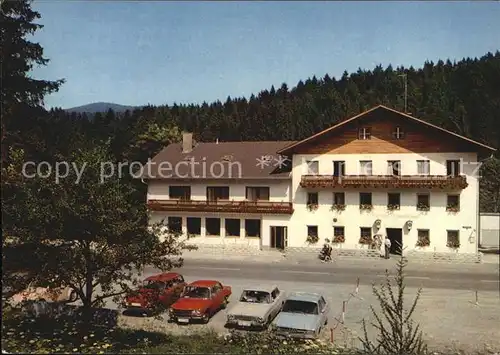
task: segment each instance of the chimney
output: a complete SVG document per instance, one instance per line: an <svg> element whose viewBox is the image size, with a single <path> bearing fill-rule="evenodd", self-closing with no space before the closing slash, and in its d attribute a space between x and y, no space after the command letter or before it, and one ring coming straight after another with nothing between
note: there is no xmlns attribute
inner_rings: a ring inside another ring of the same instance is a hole
<svg viewBox="0 0 500 355"><path fill-rule="evenodd" d="M188 153L192 151L193 147L193 135L192 133L184 132L182 134L182 153Z"/></svg>

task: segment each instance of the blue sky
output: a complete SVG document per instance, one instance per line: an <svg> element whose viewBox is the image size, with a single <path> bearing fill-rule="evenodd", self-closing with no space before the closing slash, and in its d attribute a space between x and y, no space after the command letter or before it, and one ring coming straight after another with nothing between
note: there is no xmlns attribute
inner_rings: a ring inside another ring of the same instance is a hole
<svg viewBox="0 0 500 355"><path fill-rule="evenodd" d="M208 2L84 1L38 0L32 5L43 17L38 21L45 26L34 38L45 48L45 56L51 60L47 67L35 69L33 75L40 78L51 79L65 78L66 82L59 92L46 97L46 106L67 108L100 101L131 105L211 102L232 97L248 96L261 90L286 83L291 87L313 75L322 77L327 73L338 78L344 70L355 71L358 67L371 69L377 64L421 67L425 60L454 59L481 56L487 52L500 50L500 2L353 2Z"/></svg>

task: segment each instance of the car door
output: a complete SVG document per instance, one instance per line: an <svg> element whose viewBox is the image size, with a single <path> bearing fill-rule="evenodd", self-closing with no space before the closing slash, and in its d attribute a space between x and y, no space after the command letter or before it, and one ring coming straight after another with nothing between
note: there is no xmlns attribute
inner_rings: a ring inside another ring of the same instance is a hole
<svg viewBox="0 0 500 355"><path fill-rule="evenodd" d="M224 296L222 291L223 289L222 284L218 283L212 287L211 290L211 298L212 296L211 309L212 313L216 312L222 304Z"/></svg>
<svg viewBox="0 0 500 355"><path fill-rule="evenodd" d="M172 303L176 301L181 295L184 289L185 285L185 283L183 277L179 275L179 276L174 279L173 293L172 298Z"/></svg>
<svg viewBox="0 0 500 355"><path fill-rule="evenodd" d="M280 290L276 287L271 293L271 297L273 301L270 312L272 318L273 318L280 312L282 304L282 297L281 290Z"/></svg>
<svg viewBox="0 0 500 355"><path fill-rule="evenodd" d="M323 326L326 322L328 318L329 312L329 306L324 297L321 297L319 301L319 307L321 318L321 322L320 326Z"/></svg>
<svg viewBox="0 0 500 355"><path fill-rule="evenodd" d="M168 304L170 300L170 282L163 282L158 284L162 285L161 286L158 290L158 303L164 306Z"/></svg>

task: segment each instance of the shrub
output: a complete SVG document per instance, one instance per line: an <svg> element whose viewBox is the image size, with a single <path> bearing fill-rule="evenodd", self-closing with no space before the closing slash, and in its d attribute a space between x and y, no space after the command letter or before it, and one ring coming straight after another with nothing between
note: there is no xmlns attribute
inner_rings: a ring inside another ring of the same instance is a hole
<svg viewBox="0 0 500 355"><path fill-rule="evenodd" d="M409 309L404 309L404 292L405 288L404 269L407 264L407 260L401 255L396 267L396 275L394 279L396 286L394 291L388 271L386 269L386 281L379 287L373 286L373 291L379 303L381 309L381 313L376 312L372 305L371 310L375 320L372 325L378 332L375 342L369 339L365 319L363 322L364 338L360 338L363 344L365 351L370 354L399 355L403 354L408 355L418 355L427 353L427 346L423 340L423 336L418 324L416 326L411 318L422 291L421 287L417 292L415 299Z"/></svg>

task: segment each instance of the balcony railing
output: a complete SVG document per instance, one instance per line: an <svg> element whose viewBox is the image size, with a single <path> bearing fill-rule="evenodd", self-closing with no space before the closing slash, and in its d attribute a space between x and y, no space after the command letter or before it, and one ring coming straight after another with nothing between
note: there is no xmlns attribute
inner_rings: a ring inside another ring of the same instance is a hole
<svg viewBox="0 0 500 355"><path fill-rule="evenodd" d="M373 175L361 176L357 175L345 176L321 175L302 175L300 186L304 188L390 188L411 189L415 188L436 189L461 190L466 188L468 184L465 176L451 176L433 175L421 176L411 175L395 176Z"/></svg>
<svg viewBox="0 0 500 355"><path fill-rule="evenodd" d="M228 200L208 201L186 200L178 200L173 199L169 200L148 200L148 209L155 211L169 211L192 212L214 212L237 213L248 213L271 214L291 214L294 212L292 203L288 202L254 201L238 201Z"/></svg>

